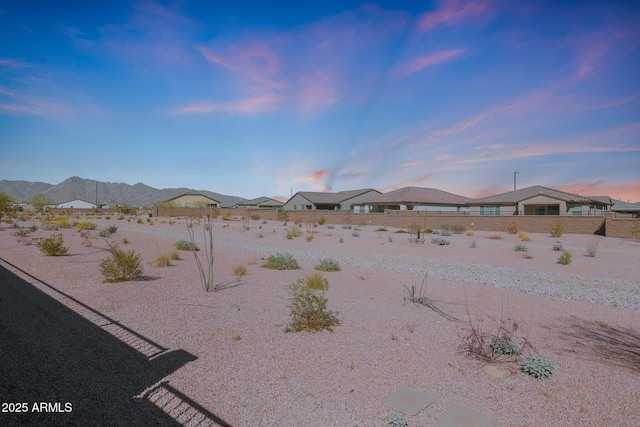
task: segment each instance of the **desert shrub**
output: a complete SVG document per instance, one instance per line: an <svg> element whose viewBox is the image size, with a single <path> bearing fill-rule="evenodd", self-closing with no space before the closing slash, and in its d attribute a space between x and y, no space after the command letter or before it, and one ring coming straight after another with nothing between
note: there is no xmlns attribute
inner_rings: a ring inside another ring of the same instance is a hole
<svg viewBox="0 0 640 427"><path fill-rule="evenodd" d="M61 229L67 229L72 228L72 225L67 219L63 218L62 219L58 219L54 221L55 227Z"/></svg>
<svg viewBox="0 0 640 427"><path fill-rule="evenodd" d="M181 260L180 254L175 250L169 254L169 258L172 260Z"/></svg>
<svg viewBox="0 0 640 427"><path fill-rule="evenodd" d="M532 240L526 232L519 232L517 237L523 241L530 241Z"/></svg>
<svg viewBox="0 0 640 427"><path fill-rule="evenodd" d="M493 341L490 345L491 350L495 353L501 355L509 355L518 354L520 351L520 346L515 342L512 337L506 338L502 336L494 336Z"/></svg>
<svg viewBox="0 0 640 427"><path fill-rule="evenodd" d="M333 331L333 327L340 324L337 314L327 309L328 300L324 295L324 291L307 288L300 279L296 283L289 285L292 295L289 301L290 317L290 323L285 330L285 332L297 332L305 330L310 332L325 330Z"/></svg>
<svg viewBox="0 0 640 427"><path fill-rule="evenodd" d="M108 215L106 215L105 218L106 220L110 220L112 218Z"/></svg>
<svg viewBox="0 0 640 427"><path fill-rule="evenodd" d="M557 242L553 244L552 249L555 251L561 251L563 250L563 246L561 242Z"/></svg>
<svg viewBox="0 0 640 427"><path fill-rule="evenodd" d="M290 240L294 238L294 237L298 237L300 234L300 230L297 226L293 225L287 231L285 237Z"/></svg>
<svg viewBox="0 0 640 427"><path fill-rule="evenodd" d="M120 215L117 219L118 220L124 220L125 218L125 216L124 215Z"/></svg>
<svg viewBox="0 0 640 427"><path fill-rule="evenodd" d="M138 218L136 222L136 223L141 224L143 224L143 222L141 218Z"/></svg>
<svg viewBox="0 0 640 427"><path fill-rule="evenodd" d="M476 240L475 239L473 240L472 241L470 245L471 248L476 248L477 246Z"/></svg>
<svg viewBox="0 0 640 427"><path fill-rule="evenodd" d="M526 252L527 250L527 246L523 244L516 244L514 248L514 251L519 252Z"/></svg>
<svg viewBox="0 0 640 427"><path fill-rule="evenodd" d="M393 242L393 235L388 235L388 240L390 243Z"/></svg>
<svg viewBox="0 0 640 427"><path fill-rule="evenodd" d="M57 234L50 237L41 239L37 244L39 248L45 255L50 256L61 256L67 253L69 248L63 246L64 240L62 234Z"/></svg>
<svg viewBox="0 0 640 427"><path fill-rule="evenodd" d="M117 232L118 226L114 225L110 225L104 228L109 232L109 233L114 234Z"/></svg>
<svg viewBox="0 0 640 427"><path fill-rule="evenodd" d="M522 349L531 346L525 338L520 346L516 341L516 336L519 326L517 322L511 319L501 319L497 320L495 332L491 333L487 331L482 331L480 322L469 322L470 331L463 341L462 349L471 357L491 362L504 361L514 361L519 359Z"/></svg>
<svg viewBox="0 0 640 427"><path fill-rule="evenodd" d="M442 224L441 227L440 227L442 231L451 231L451 226L447 224Z"/></svg>
<svg viewBox="0 0 640 427"><path fill-rule="evenodd" d="M565 250L563 250L562 253L556 262L562 265L566 265L570 264L572 259L571 255L572 254Z"/></svg>
<svg viewBox="0 0 640 427"><path fill-rule="evenodd" d="M196 244L186 240L180 240L174 243L176 250L193 251L198 251L200 250L198 246Z"/></svg>
<svg viewBox="0 0 640 427"><path fill-rule="evenodd" d="M300 269L299 265L295 259L291 254L285 253L278 253L268 257L261 267L270 269L281 270L289 270Z"/></svg>
<svg viewBox="0 0 640 427"><path fill-rule="evenodd" d="M25 237L29 235L32 232L30 228L23 227L19 227L13 234L14 236L21 237Z"/></svg>
<svg viewBox="0 0 640 427"><path fill-rule="evenodd" d="M253 220L260 220L261 216L260 218L260 215L256 214L253 214L249 217Z"/></svg>
<svg viewBox="0 0 640 427"><path fill-rule="evenodd" d="M49 231L55 230L57 229L55 225L55 224L48 222L43 222L40 227L42 230Z"/></svg>
<svg viewBox="0 0 640 427"><path fill-rule="evenodd" d="M469 236L474 236L474 234L473 230L467 230L466 235Z"/></svg>
<svg viewBox="0 0 640 427"><path fill-rule="evenodd" d="M360 235L361 234L357 231L355 231L351 234L353 238L354 237L359 237Z"/></svg>
<svg viewBox="0 0 640 427"><path fill-rule="evenodd" d="M466 229L467 228L463 225L455 224L451 226L451 231L455 234L461 234L465 233Z"/></svg>
<svg viewBox="0 0 640 427"><path fill-rule="evenodd" d="M339 239L339 243L343 243L344 241L344 240L341 236Z"/></svg>
<svg viewBox="0 0 640 427"><path fill-rule="evenodd" d="M327 229L335 229L335 226L333 225L327 225Z"/></svg>
<svg viewBox="0 0 640 427"><path fill-rule="evenodd" d="M277 211L277 220L283 222L287 222L289 219L288 213L281 207L279 207Z"/></svg>
<svg viewBox="0 0 640 427"><path fill-rule="evenodd" d="M500 240L503 239L503 236L499 234L494 234L486 237L488 239L496 240Z"/></svg>
<svg viewBox="0 0 640 427"><path fill-rule="evenodd" d="M239 264L234 268L233 273L233 275L238 276L244 276L248 275L248 271L247 267L243 264Z"/></svg>
<svg viewBox="0 0 640 427"><path fill-rule="evenodd" d="M94 230L98 227L96 223L88 222L79 222L75 224L75 226L78 231L87 230Z"/></svg>
<svg viewBox="0 0 640 427"><path fill-rule="evenodd" d="M295 216L293 219L294 224L297 225L301 223L302 221L302 217L300 216Z"/></svg>
<svg viewBox="0 0 640 427"><path fill-rule="evenodd" d="M432 240L431 238L431 243L434 244L443 246L445 245L449 245L450 243L449 241L443 238L433 238Z"/></svg>
<svg viewBox="0 0 640 427"><path fill-rule="evenodd" d="M159 254L161 255L157 255L155 260L152 265L156 267L164 267L171 266L170 258L168 255L164 254Z"/></svg>
<svg viewBox="0 0 640 427"><path fill-rule="evenodd" d="M323 259L319 264L314 267L315 270L329 272L340 271L340 269L339 262L330 258L326 259Z"/></svg>
<svg viewBox="0 0 640 427"><path fill-rule="evenodd" d="M129 239L125 237L122 238L122 243L125 244L129 244Z"/></svg>
<svg viewBox="0 0 640 427"><path fill-rule="evenodd" d="M536 356L532 356L527 358L522 362L521 367L522 371L539 379L544 378L549 378L554 372L557 368L557 364L553 361L549 359L542 355L538 355Z"/></svg>
<svg viewBox="0 0 640 427"><path fill-rule="evenodd" d="M508 224L508 233L511 234L517 234L518 232L518 225L516 221L513 221Z"/></svg>
<svg viewBox="0 0 640 427"><path fill-rule="evenodd" d="M142 276L143 272L142 261L142 256L136 253L132 250L128 252L111 248L110 250L111 256L101 261L99 266L101 273L105 279L105 282L117 282L134 280Z"/></svg>
<svg viewBox="0 0 640 427"><path fill-rule="evenodd" d="M550 225L549 230L550 233L552 237L561 237L564 233L564 227L561 221L562 220L557 219L555 222Z"/></svg>
<svg viewBox="0 0 640 427"><path fill-rule="evenodd" d="M320 216L318 219L318 224L320 225L324 225L326 222L326 218L324 216Z"/></svg>
<svg viewBox="0 0 640 427"><path fill-rule="evenodd" d="M585 251L585 255L588 257L596 257L597 252L597 248L595 245L591 244L588 244Z"/></svg>
<svg viewBox="0 0 640 427"><path fill-rule="evenodd" d="M297 283L302 285L306 289L326 291L329 287L329 283L327 279L319 273L314 273L303 280L299 279Z"/></svg>
<svg viewBox="0 0 640 427"><path fill-rule="evenodd" d="M308 242L309 242L313 241L314 237L313 233L312 235L311 233L310 235L306 236L305 240Z"/></svg>
<svg viewBox="0 0 640 427"><path fill-rule="evenodd" d="M353 228L352 225L348 224L345 224L341 227L344 229L351 229Z"/></svg>
<svg viewBox="0 0 640 427"><path fill-rule="evenodd" d="M451 236L451 231L447 230L442 230L440 234L441 236L445 236L446 237Z"/></svg>
<svg viewBox="0 0 640 427"><path fill-rule="evenodd" d="M100 231L99 234L101 237L110 237L111 235L111 233L106 229L104 229Z"/></svg>

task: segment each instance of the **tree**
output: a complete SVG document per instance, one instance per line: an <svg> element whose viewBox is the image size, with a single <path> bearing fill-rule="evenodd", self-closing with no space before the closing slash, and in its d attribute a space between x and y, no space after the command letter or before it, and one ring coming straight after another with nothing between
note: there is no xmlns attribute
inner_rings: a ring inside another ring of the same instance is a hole
<svg viewBox="0 0 640 427"><path fill-rule="evenodd" d="M31 197L28 201L29 205L30 203L35 208L37 212L41 212L48 206L54 204L53 200L46 195L41 193L38 193Z"/></svg>
<svg viewBox="0 0 640 427"><path fill-rule="evenodd" d="M0 223L2 220L2 218L5 211L9 211L13 203L13 198L12 200L11 196L6 193L2 192L0 192Z"/></svg>

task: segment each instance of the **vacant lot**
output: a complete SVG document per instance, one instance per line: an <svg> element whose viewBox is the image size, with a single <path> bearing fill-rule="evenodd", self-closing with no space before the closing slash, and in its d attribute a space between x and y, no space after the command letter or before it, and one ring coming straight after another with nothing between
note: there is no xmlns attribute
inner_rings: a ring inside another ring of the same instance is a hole
<svg viewBox="0 0 640 427"><path fill-rule="evenodd" d="M178 421L188 425L203 417L215 425L250 426L382 426L392 410L379 402L402 386L414 387L435 397L437 401L415 416L406 416L409 426L433 426L448 407L459 403L493 416L497 426L640 426L640 242L596 236L529 234L531 241L521 241L516 235L479 232L446 236L427 234L424 244L410 242L405 233L368 226L353 228L317 226L311 240L302 223L300 237L285 238L293 223L218 218L213 222L215 280L223 289L212 293L202 291L193 252L181 251L170 267L153 266L158 255L171 255L176 241L188 238L184 219L153 218L152 223L122 220L88 219L99 226L83 235L74 229L38 230L20 239L6 223L0 234L0 257L23 272L4 262L0 265L33 282L9 286L9 274L2 275L2 296L8 306L7 294L28 286L46 289L25 272L56 289L46 291L61 300L58 290L90 308L74 310L96 326L91 334L80 326L66 339L92 345L96 372L113 373L108 390L121 386L128 394L111 400L122 406L114 408L81 397L107 388L101 374L81 375L84 364L66 374L75 375L82 394L59 386L66 377L52 375L46 363L29 369L43 371L32 377L12 376L12 398L30 402L49 399L76 404L72 413L50 414L48 421L117 419L135 411L141 400L157 402L142 412L169 424L172 419L155 413L154 406L161 406L175 418L179 410L158 397L157 384L179 396L196 417L185 414ZM507 378L497 378L484 372L488 362L469 357L464 344L472 325L491 336L501 321L517 322L516 341L530 343L523 356L543 354L559 365L550 379L537 379L520 371L518 361L496 364ZM339 262L341 271L322 273L329 282L328 306L342 322L333 331L284 333L289 321L289 284L315 273L314 267L327 257ZM73 353L36 348L29 350L26 335L36 333L39 328L17 324L26 314L11 314L14 309L3 305L6 329L1 330L3 356L11 359L10 370L19 371L44 352L52 367L56 358L74 359ZM107 243L143 255L144 280L105 284L98 264L109 256ZM164 351L187 355L170 363L156 362L163 357L140 350L135 339L121 348L101 337L104 332L127 342L126 335L112 332L114 323ZM69 250L63 257L45 257L32 240L61 233ZM281 271L260 268L265 258L283 251L295 256L302 269ZM75 320L54 305L31 315L46 328ZM446 314L463 322L452 321L426 306L406 302L407 288L420 287L424 274L429 274L422 295ZM567 266L556 263L561 253L551 248L559 242L573 257ZM25 416L2 414L2 424L29 421ZM120 227L111 237L99 237L99 231L109 224ZM198 245L204 250L202 225L193 225ZM245 265L248 275L233 275L239 264ZM448 245L431 244L433 238L447 239ZM30 300L15 297L10 307ZM29 220L19 226L40 225L40 221Z"/></svg>

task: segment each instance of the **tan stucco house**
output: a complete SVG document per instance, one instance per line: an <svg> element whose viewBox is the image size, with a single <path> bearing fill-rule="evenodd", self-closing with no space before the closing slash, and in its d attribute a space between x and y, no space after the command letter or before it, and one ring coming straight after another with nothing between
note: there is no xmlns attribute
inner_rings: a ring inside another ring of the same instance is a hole
<svg viewBox="0 0 640 427"><path fill-rule="evenodd" d="M197 193L186 193L181 195L165 201L160 204L173 207L202 207L219 208L221 204L217 201L201 194Z"/></svg>
<svg viewBox="0 0 640 427"><path fill-rule="evenodd" d="M382 194L378 191L370 188L369 189L351 190L332 193L328 192L298 192L287 201L284 205L284 210L341 210L346 211L351 210L354 204L358 202Z"/></svg>

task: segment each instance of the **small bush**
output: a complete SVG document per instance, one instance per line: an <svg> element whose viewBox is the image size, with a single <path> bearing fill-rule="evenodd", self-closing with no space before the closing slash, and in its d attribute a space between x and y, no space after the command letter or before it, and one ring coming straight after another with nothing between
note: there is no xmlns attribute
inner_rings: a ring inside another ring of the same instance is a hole
<svg viewBox="0 0 640 427"><path fill-rule="evenodd" d="M472 248L476 248L477 246L476 240L474 240L476 239L472 240L470 247Z"/></svg>
<svg viewBox="0 0 640 427"><path fill-rule="evenodd" d="M341 323L337 316L337 314L327 309L328 300L324 295L324 291L320 291L307 288L299 281L289 286L292 293L289 306L290 312L290 323L285 330L285 332L297 332L305 330L313 332L317 331L326 330L333 331L333 327Z"/></svg>
<svg viewBox="0 0 640 427"><path fill-rule="evenodd" d="M451 226L451 231L455 234L461 234L465 233L466 229L467 228L463 225L455 224Z"/></svg>
<svg viewBox="0 0 640 427"><path fill-rule="evenodd" d="M317 290L326 291L329 287L329 283L327 279L323 277L321 273L314 273L302 281L302 279L298 279L298 284L302 284L305 289Z"/></svg>
<svg viewBox="0 0 640 427"><path fill-rule="evenodd" d="M136 254L134 250L127 252L113 248L108 252L112 253L110 257L105 259L100 262L100 267L101 273L105 279L105 282L117 282L134 280L142 276L143 272L142 261L142 257L140 254Z"/></svg>
<svg viewBox="0 0 640 427"><path fill-rule="evenodd" d="M169 254L169 258L172 260L181 260L180 254L175 250Z"/></svg>
<svg viewBox="0 0 640 427"><path fill-rule="evenodd" d="M351 234L353 238L354 237L359 237L360 235L361 234L357 231L355 231Z"/></svg>
<svg viewBox="0 0 640 427"><path fill-rule="evenodd" d="M300 216L295 216L293 219L294 225L297 225L301 223L302 221L302 217Z"/></svg>
<svg viewBox="0 0 640 427"><path fill-rule="evenodd" d="M517 237L523 241L530 241L532 240L526 232L519 232Z"/></svg>
<svg viewBox="0 0 640 427"><path fill-rule="evenodd" d="M326 259L323 259L319 264L314 267L314 269L320 271L329 272L340 271L340 267L338 261L337 261L330 258Z"/></svg>
<svg viewBox="0 0 640 427"><path fill-rule="evenodd" d="M309 242L313 241L314 237L313 233L312 235L311 233L310 235L306 236L305 240L308 242Z"/></svg>
<svg viewBox="0 0 640 427"><path fill-rule="evenodd" d="M13 234L17 237L25 237L29 235L32 232L30 228L23 227L19 227Z"/></svg>
<svg viewBox="0 0 640 427"><path fill-rule="evenodd" d="M105 226L105 231L106 230L111 234L115 234L117 232L118 226L114 225L110 225L106 227Z"/></svg>
<svg viewBox="0 0 640 427"><path fill-rule="evenodd" d="M518 232L518 225L516 221L513 221L508 224L508 233L511 234L517 234Z"/></svg>
<svg viewBox="0 0 640 427"><path fill-rule="evenodd" d="M385 419L386 423L394 427L408 427L408 423L406 419L402 413L398 411L393 411L389 417Z"/></svg>
<svg viewBox="0 0 640 427"><path fill-rule="evenodd" d="M261 216L260 218L260 215L256 214L253 214L249 217L253 220L260 220Z"/></svg>
<svg viewBox="0 0 640 427"><path fill-rule="evenodd" d="M101 237L110 237L111 235L111 233L106 229L104 229L100 231L99 234Z"/></svg>
<svg viewBox="0 0 640 427"><path fill-rule="evenodd" d="M339 243L343 243L344 241L344 240L341 236L339 239Z"/></svg>
<svg viewBox="0 0 640 427"><path fill-rule="evenodd" d="M570 253L567 251L563 250L562 253L556 262L562 265L567 265L571 263L571 253Z"/></svg>
<svg viewBox="0 0 640 427"><path fill-rule="evenodd" d="M320 216L318 219L318 224L320 225L324 225L326 222L326 218L324 216Z"/></svg>
<svg viewBox="0 0 640 427"><path fill-rule="evenodd" d="M558 218L555 222L550 225L549 230L550 233L552 237L561 237L564 233L564 227L562 223Z"/></svg>
<svg viewBox="0 0 640 427"><path fill-rule="evenodd" d="M451 236L451 231L447 230L443 230L440 234L442 236L448 237Z"/></svg>
<svg viewBox="0 0 640 427"><path fill-rule="evenodd" d="M327 229L335 229L335 226L333 225L327 225Z"/></svg>
<svg viewBox="0 0 640 427"><path fill-rule="evenodd" d="M96 223L88 222L80 222L75 224L75 226L78 231L87 230L94 230L97 228L97 224Z"/></svg>
<svg viewBox="0 0 640 427"><path fill-rule="evenodd" d="M196 244L186 240L180 240L174 244L176 249L178 250L191 251L197 251L201 250L199 248Z"/></svg>
<svg viewBox="0 0 640 427"><path fill-rule="evenodd" d="M474 234L473 230L467 230L466 235L469 236L474 236Z"/></svg>
<svg viewBox="0 0 640 427"><path fill-rule="evenodd" d="M54 222L56 228L63 229L67 229L72 228L72 225L67 219L63 218L61 219L59 219Z"/></svg>
<svg viewBox="0 0 640 427"><path fill-rule="evenodd" d="M125 244L129 244L129 239L125 237L122 238L122 243Z"/></svg>
<svg viewBox="0 0 640 427"><path fill-rule="evenodd" d="M234 268L233 275L238 276L244 276L248 275L248 271L247 267L243 264L239 264Z"/></svg>
<svg viewBox="0 0 640 427"><path fill-rule="evenodd" d="M542 355L532 356L527 358L522 362L521 367L522 371L539 379L544 378L549 378L554 372L557 368L557 364L553 361L549 359Z"/></svg>
<svg viewBox="0 0 640 427"><path fill-rule="evenodd" d="M586 248L585 255L588 257L596 257L597 252L597 248L595 245L591 244L588 244Z"/></svg>
<svg viewBox="0 0 640 427"><path fill-rule="evenodd" d="M40 240L37 244L39 248L45 255L50 256L61 256L67 253L69 248L63 246L64 240L62 234L57 234L48 238L44 238Z"/></svg>
<svg viewBox="0 0 640 427"><path fill-rule="evenodd" d="M388 235L388 240L390 243L393 242L393 235Z"/></svg>
<svg viewBox="0 0 640 427"><path fill-rule="evenodd" d="M269 256L265 263L263 263L261 267L270 269L281 270L289 270L300 269L299 265L295 259L291 254L283 253L278 253L275 255Z"/></svg>
<svg viewBox="0 0 640 427"><path fill-rule="evenodd" d="M447 240L443 238L433 238L431 241L432 244L441 245L441 246L448 245L451 243Z"/></svg>
<svg viewBox="0 0 640 427"><path fill-rule="evenodd" d="M511 338L506 338L502 336L494 336L493 342L490 345L491 350L496 354L505 355L511 355L520 353L520 348L518 344Z"/></svg>
<svg viewBox="0 0 640 427"><path fill-rule="evenodd" d="M352 225L346 224L341 227L344 229L351 229L353 228Z"/></svg>
<svg viewBox="0 0 640 427"><path fill-rule="evenodd" d="M519 252L526 252L527 250L527 246L523 244L516 244L514 248L514 251Z"/></svg>
<svg viewBox="0 0 640 427"><path fill-rule="evenodd" d="M563 246L561 242L557 242L553 244L552 249L555 251L563 251Z"/></svg>
<svg viewBox="0 0 640 427"><path fill-rule="evenodd" d="M136 222L139 224L143 224L143 222L141 218L138 218Z"/></svg>
<svg viewBox="0 0 640 427"><path fill-rule="evenodd" d="M118 220L124 220L125 218L125 216L121 214L117 219Z"/></svg>
<svg viewBox="0 0 640 427"><path fill-rule="evenodd" d="M170 258L168 255L162 254L158 255L152 265L156 267L164 267L171 266Z"/></svg>
<svg viewBox="0 0 640 427"><path fill-rule="evenodd" d="M46 223L42 223L40 227L43 230L48 231L57 230L55 224L48 222L44 222Z"/></svg>
<svg viewBox="0 0 640 427"><path fill-rule="evenodd" d="M499 234L493 234L495 235L490 235L485 238L489 239L494 240L499 240L503 239L503 236Z"/></svg>
<svg viewBox="0 0 640 427"><path fill-rule="evenodd" d="M285 237L290 240L300 235L300 230L297 226L293 225L287 231Z"/></svg>

